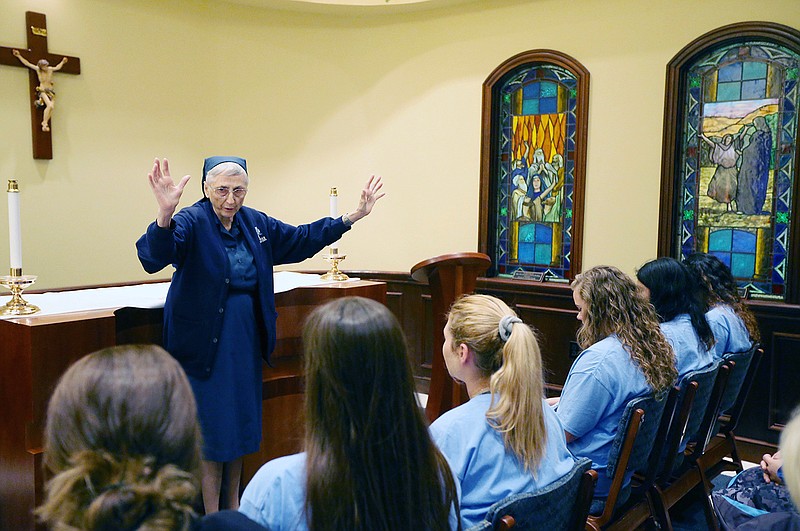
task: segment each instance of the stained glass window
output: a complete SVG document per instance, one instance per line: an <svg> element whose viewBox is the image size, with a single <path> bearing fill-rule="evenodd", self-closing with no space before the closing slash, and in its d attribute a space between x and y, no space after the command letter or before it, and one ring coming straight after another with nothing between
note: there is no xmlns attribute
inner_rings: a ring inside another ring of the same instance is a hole
<svg viewBox="0 0 800 531"><path fill-rule="evenodd" d="M798 128L797 107L800 94L798 88L799 54L782 45L764 40L753 40L717 46L706 50L687 66L682 80L684 99L681 103L684 122L680 140L680 159L677 167L679 228L674 235L675 252L682 258L696 251L714 254L730 267L740 286L747 289L753 298L784 300L787 292L787 269L790 258L789 237L792 230L792 190L794 186Z"/></svg>
<svg viewBox="0 0 800 531"><path fill-rule="evenodd" d="M486 229L486 252L491 257L495 276L508 277L524 272L543 273L548 280L568 280L578 273L580 249L576 251L576 234L581 232L575 218L576 199L582 204L582 187L585 162L586 96L588 92L588 73L572 59L566 56L550 55L549 59L565 57L566 61L543 61L531 51L528 62L517 56L506 69L502 66L489 78L494 80L485 92L484 106L493 109L490 124L483 125L492 127L488 158L483 164L489 175L482 175L482 186L489 186L488 202L489 218ZM484 145L483 159L488 156Z"/></svg>

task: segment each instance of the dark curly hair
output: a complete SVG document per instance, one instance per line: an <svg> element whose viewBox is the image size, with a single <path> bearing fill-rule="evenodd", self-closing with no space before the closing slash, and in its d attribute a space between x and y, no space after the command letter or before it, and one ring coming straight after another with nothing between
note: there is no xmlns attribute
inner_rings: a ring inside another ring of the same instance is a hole
<svg viewBox="0 0 800 531"><path fill-rule="evenodd" d="M695 277L704 299L706 310L719 303L730 305L734 311L743 321L752 341L759 341L761 336L756 319L754 315L740 297L736 282L729 268L715 256L707 253L693 253L685 259L684 263Z"/></svg>

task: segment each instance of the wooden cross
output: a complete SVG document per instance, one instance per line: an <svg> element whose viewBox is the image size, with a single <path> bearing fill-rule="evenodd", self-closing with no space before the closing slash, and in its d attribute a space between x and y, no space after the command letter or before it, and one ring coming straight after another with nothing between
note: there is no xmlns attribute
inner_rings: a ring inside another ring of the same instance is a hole
<svg viewBox="0 0 800 531"><path fill-rule="evenodd" d="M44 14L32 12L26 12L27 40L28 49L21 49L0 46L0 64L27 68L13 53L14 49L18 49L24 58L34 65L44 58L51 66L57 66L65 56L68 60L58 71L59 73L80 74L80 59L76 57L56 55L48 52L46 18ZM52 159L52 147L51 130L43 131L43 108L36 103L40 98L37 88L39 81L36 71L30 69L30 89L33 159Z"/></svg>

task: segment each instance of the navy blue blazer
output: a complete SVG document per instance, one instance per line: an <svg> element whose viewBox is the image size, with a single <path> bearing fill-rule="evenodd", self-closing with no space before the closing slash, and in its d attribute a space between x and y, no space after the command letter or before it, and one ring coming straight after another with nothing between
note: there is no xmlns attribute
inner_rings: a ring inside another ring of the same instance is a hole
<svg viewBox="0 0 800 531"><path fill-rule="evenodd" d="M224 309L229 286L230 266L211 203L204 199L176 213L169 228L161 228L153 221L136 244L139 259L147 273L156 273L171 263L175 268L164 309L164 346L181 364L187 373L198 378L208 378L216 356ZM259 211L243 206L236 214L257 268L257 306L261 309L256 318L262 320L263 356L269 363L269 355L275 347L277 314L274 301L273 265L299 262L310 257L339 239L349 229L340 218L323 218L315 222L295 227L270 217Z"/></svg>

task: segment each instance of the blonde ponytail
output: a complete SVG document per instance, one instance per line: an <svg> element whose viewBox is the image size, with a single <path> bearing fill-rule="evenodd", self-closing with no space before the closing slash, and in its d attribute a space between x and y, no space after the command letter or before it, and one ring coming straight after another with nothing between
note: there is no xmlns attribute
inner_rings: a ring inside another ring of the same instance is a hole
<svg viewBox="0 0 800 531"><path fill-rule="evenodd" d="M544 453L546 442L546 434L542 401L544 385L541 355L536 337L532 329L518 319L515 313L502 300L486 295L467 295L456 301L449 312L449 323L454 345L464 343L475 353L477 366L489 379L492 402L486 416L490 425L502 435L505 447L515 455L526 470L534 474ZM502 336L510 329L508 339L504 341Z"/></svg>

